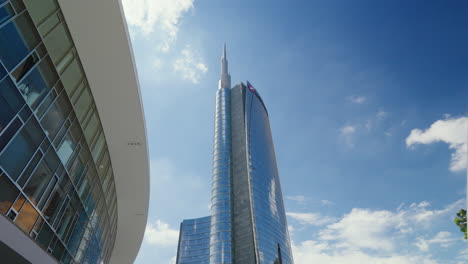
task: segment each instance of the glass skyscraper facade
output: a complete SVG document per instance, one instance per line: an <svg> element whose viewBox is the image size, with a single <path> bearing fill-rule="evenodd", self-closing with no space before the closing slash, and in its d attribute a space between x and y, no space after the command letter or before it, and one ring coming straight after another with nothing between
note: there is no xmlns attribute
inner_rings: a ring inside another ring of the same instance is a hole
<svg viewBox="0 0 468 264"><path fill-rule="evenodd" d="M222 59L221 78L216 96L215 125L211 211L210 245L209 254L205 254L199 259L184 263L199 264L203 263L218 264L293 264L293 259L286 218L269 120L267 109L260 95L249 82L239 84L231 88L225 48ZM190 249L184 248L184 258L190 257ZM198 230L192 230L196 235ZM187 231L181 230L182 234Z"/></svg>
<svg viewBox="0 0 468 264"><path fill-rule="evenodd" d="M98 110L78 53L60 6L56 0L0 0L0 215L18 228L58 263L109 263L116 238L118 218L116 184L109 150Z"/></svg>
<svg viewBox="0 0 468 264"><path fill-rule="evenodd" d="M209 264L210 241L211 216L194 219L190 219L184 220L181 224L180 228L177 260L176 264L187 264L192 263L205 264Z"/></svg>

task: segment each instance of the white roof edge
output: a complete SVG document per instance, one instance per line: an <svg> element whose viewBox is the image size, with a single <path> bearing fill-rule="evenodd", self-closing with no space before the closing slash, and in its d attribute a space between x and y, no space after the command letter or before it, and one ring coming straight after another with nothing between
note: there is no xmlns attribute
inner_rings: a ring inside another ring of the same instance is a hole
<svg viewBox="0 0 468 264"><path fill-rule="evenodd" d="M142 102L129 35L120 0L81 0L77 1L63 0L58 0L82 63L88 81L100 116L108 147L113 168L116 187L118 211L118 224L116 240L110 263L133 263L141 246L147 221L149 200L149 162L145 122Z"/></svg>

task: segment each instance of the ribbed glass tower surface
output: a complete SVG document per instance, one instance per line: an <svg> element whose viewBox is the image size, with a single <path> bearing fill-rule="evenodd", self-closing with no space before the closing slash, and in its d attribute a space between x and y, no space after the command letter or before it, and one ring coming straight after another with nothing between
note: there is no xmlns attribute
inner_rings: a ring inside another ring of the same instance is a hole
<svg viewBox="0 0 468 264"><path fill-rule="evenodd" d="M216 97L215 130L213 166L212 196L211 201L211 214L212 218L210 248L210 263L219 263L228 264L232 263L231 222L232 215L231 208L231 152L230 95L230 88L220 88L217 92Z"/></svg>
<svg viewBox="0 0 468 264"><path fill-rule="evenodd" d="M292 253L275 154L267 109L258 92L247 81L247 86L241 83L231 88L225 48L222 59L221 78L216 96L215 126L211 210L210 251L210 264L293 264Z"/></svg>
<svg viewBox="0 0 468 264"><path fill-rule="evenodd" d="M214 140L213 163L212 193L211 200L211 214L212 218L210 246L210 263L215 263L232 264L232 229L231 220L232 216L231 203L232 199L231 192L231 128L230 102L231 102L230 76L227 71L227 60L225 47L222 59L222 74L216 94L215 125Z"/></svg>
<svg viewBox="0 0 468 264"><path fill-rule="evenodd" d="M115 240L117 224L117 203L113 170L100 118L77 52L57 0L0 0L0 217L6 218L59 263L108 263Z"/></svg>

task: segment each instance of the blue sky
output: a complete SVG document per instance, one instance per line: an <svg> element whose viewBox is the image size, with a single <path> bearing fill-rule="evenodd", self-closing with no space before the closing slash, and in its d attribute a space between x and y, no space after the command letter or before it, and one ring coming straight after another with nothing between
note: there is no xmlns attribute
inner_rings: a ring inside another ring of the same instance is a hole
<svg viewBox="0 0 468 264"><path fill-rule="evenodd" d="M150 210L145 238L136 263L172 263L176 251L179 224L185 218L201 217L209 214L214 102L219 74L222 43L227 42L229 64L233 83L249 80L261 94L268 107L296 264L320 263L385 264L459 264L468 262L467 244L452 222L455 213L465 205L466 190L468 67L468 15L468 4L462 1L301 1L138 0L123 0L134 51L146 117L151 167L151 191Z"/></svg>

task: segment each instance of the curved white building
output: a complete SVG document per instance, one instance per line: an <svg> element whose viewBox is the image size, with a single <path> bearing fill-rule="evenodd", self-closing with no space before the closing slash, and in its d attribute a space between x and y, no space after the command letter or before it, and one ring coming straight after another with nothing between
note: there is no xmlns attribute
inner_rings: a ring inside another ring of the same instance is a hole
<svg viewBox="0 0 468 264"><path fill-rule="evenodd" d="M57 0L0 0L0 107L0 253L7 262L18 263L133 263L142 242L147 219L149 196L149 171L146 133L139 86L128 33L120 0L81 1Z"/></svg>

